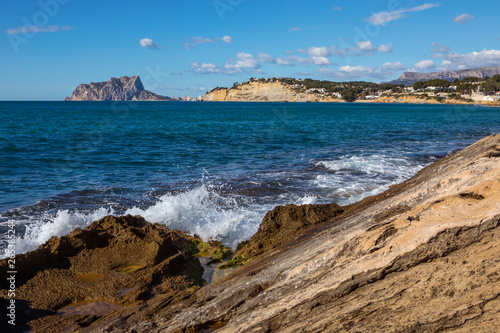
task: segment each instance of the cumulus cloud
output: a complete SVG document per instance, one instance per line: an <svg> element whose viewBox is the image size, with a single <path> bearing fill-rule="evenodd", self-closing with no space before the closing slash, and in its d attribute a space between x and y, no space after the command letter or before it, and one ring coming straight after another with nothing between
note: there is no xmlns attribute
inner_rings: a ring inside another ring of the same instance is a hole
<svg viewBox="0 0 500 333"><path fill-rule="evenodd" d="M388 62L385 62L382 66L382 68L385 70L398 71L406 70L408 68L405 66L400 62L396 62L392 63Z"/></svg>
<svg viewBox="0 0 500 333"><path fill-rule="evenodd" d="M212 43L212 44L220 40L224 43L229 44L233 43L233 38L229 36L225 36L221 37L212 38L194 37L190 37L186 39L188 40L184 45L186 50L188 50L202 44Z"/></svg>
<svg viewBox="0 0 500 333"><path fill-rule="evenodd" d="M151 39L149 38L144 38L139 41L140 46L144 48L148 48L159 49L158 45Z"/></svg>
<svg viewBox="0 0 500 333"><path fill-rule="evenodd" d="M468 21L474 18L474 16L469 14L461 14L453 19L453 22L461 24L463 24L470 22Z"/></svg>
<svg viewBox="0 0 500 333"><path fill-rule="evenodd" d="M327 57L331 55L331 51L329 48L322 46L324 47L310 47L306 50L302 49L299 49L296 51L302 54L306 54L312 57Z"/></svg>
<svg viewBox="0 0 500 333"><path fill-rule="evenodd" d="M371 51L373 48L373 43L372 45L371 41L361 41L357 43L357 47L362 51Z"/></svg>
<svg viewBox="0 0 500 333"><path fill-rule="evenodd" d="M29 26L25 26L13 28L9 29L4 32L7 34L21 34L30 33L47 32L51 32L66 31L74 29L75 28L68 25L56 26L58 25L53 25L43 26L45 27L31 25Z"/></svg>
<svg viewBox="0 0 500 333"><path fill-rule="evenodd" d="M276 63L276 58L268 54L264 53L260 53L257 55L259 62L264 63Z"/></svg>
<svg viewBox="0 0 500 333"><path fill-rule="evenodd" d="M424 61L417 62L414 66L415 69L420 70L428 70L433 68L436 66L434 61L432 60L422 60Z"/></svg>
<svg viewBox="0 0 500 333"><path fill-rule="evenodd" d="M236 59L229 59L226 63L224 67L225 73L229 74L233 74L245 71L248 72L258 72L261 66L258 60L250 54L243 52L238 52Z"/></svg>
<svg viewBox="0 0 500 333"><path fill-rule="evenodd" d="M229 44L233 43L233 41L232 37L229 36L225 36L220 39L225 43Z"/></svg>
<svg viewBox="0 0 500 333"><path fill-rule="evenodd" d="M215 64L211 63L200 63L194 62L190 64L193 72L197 74L205 74L216 73L220 73L220 70Z"/></svg>
<svg viewBox="0 0 500 333"><path fill-rule="evenodd" d="M444 58L439 69L442 70L453 70L471 68L485 67L490 66L498 66L500 63L500 50L493 49L489 50L484 49L478 52L476 51L469 53L465 54L461 54L453 52L440 56L439 58Z"/></svg>
<svg viewBox="0 0 500 333"><path fill-rule="evenodd" d="M427 3L422 5L398 10L390 11L386 11L378 12L373 14L368 18L364 20L371 23L374 25L385 25L389 22L402 19L408 17L407 13L423 11L429 9L439 6L439 3Z"/></svg>
<svg viewBox="0 0 500 333"><path fill-rule="evenodd" d="M389 43L390 44L383 45L385 44L381 44L377 49L378 52L387 53L392 53L393 49L393 45Z"/></svg>

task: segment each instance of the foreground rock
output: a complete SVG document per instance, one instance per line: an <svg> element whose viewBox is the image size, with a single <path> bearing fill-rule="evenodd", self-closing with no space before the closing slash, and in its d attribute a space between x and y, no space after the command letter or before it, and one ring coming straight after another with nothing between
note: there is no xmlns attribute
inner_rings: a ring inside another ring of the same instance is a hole
<svg viewBox="0 0 500 333"><path fill-rule="evenodd" d="M65 101L169 101L173 99L155 94L145 90L139 76L134 76L130 77L124 76L120 78L112 78L106 82L91 83L87 84L80 84L74 91L71 97L66 97Z"/></svg>
<svg viewBox="0 0 500 333"><path fill-rule="evenodd" d="M68 235L60 238L54 237L35 251L16 256L16 277L17 291L16 304L17 320L16 331L20 332L32 325L39 331L56 332L76 329L88 326L111 312L122 312L128 308L138 309L150 300L155 299L155 303L192 293L191 289L203 284L201 277L203 270L198 260L191 257L189 249L194 238L177 231L172 231L162 226L148 223L142 218L129 216L123 217L108 216L84 229L77 229ZM3 275L7 270L7 260L1 260L0 271ZM3 285L0 294L3 300L7 299L7 286ZM2 284L6 284L6 277L2 276Z"/></svg>
<svg viewBox="0 0 500 333"><path fill-rule="evenodd" d="M445 330L467 332L495 332L500 325L500 134L483 140L460 152L446 158L423 170L405 183L392 187L389 191L348 207L344 213L328 222L320 224L278 250L261 256L245 265L224 281L201 289L193 298L195 302L164 323L150 322L150 330L165 332L195 331L216 324L220 332L318 332L322 331L349 332L432 332Z"/></svg>
<svg viewBox="0 0 500 333"><path fill-rule="evenodd" d="M500 323L500 134L485 139L424 169L411 179L383 193L349 206L315 205L279 207L267 214L258 232L238 254L247 254L251 260L225 279L200 289L194 286L199 266L188 250L194 243L184 235L133 217L117 218L109 217L63 238L54 238L34 252L17 257L22 282L19 288L20 300L29 305L30 324L37 331L75 330L81 332L131 331L136 332L308 332L332 331L337 332L496 332ZM90 305L77 303L84 299L91 300ZM72 307L63 307L70 302L75 302ZM5 260L0 266L4 273Z"/></svg>

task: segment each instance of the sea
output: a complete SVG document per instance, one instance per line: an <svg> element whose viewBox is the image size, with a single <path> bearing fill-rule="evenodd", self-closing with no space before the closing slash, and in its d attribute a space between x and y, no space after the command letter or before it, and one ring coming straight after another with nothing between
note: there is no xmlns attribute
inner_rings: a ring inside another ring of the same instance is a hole
<svg viewBox="0 0 500 333"><path fill-rule="evenodd" d="M278 205L328 203L346 205L385 191L390 185L402 182L433 162L461 149L486 136L500 132L500 108L454 105L426 105L335 103L139 102L0 102L0 256L4 257L9 229L13 226L17 237L16 254L33 250L53 236L62 236L109 215L138 214L150 222L198 235L205 240L216 239L233 248L240 242L248 239L256 232L265 213Z"/></svg>

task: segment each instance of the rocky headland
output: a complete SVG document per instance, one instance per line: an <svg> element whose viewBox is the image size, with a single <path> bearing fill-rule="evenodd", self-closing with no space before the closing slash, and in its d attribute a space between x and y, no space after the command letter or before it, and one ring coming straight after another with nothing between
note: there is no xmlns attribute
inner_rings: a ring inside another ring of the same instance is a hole
<svg viewBox="0 0 500 333"><path fill-rule="evenodd" d="M215 89L209 92L202 97L202 101L230 101L234 102L239 101L268 102L343 102L343 100L329 96L324 96L312 93L300 92L296 91L290 86L279 81L269 82L250 81L231 88L227 88Z"/></svg>
<svg viewBox="0 0 500 333"><path fill-rule="evenodd" d="M500 74L500 66L494 66L492 67L486 67L453 71L447 71L428 73L409 72L405 72L396 80L389 82L392 84L402 84L406 86L410 86L419 81L426 81L434 79L438 79L442 80L453 81L457 79L461 80L462 79L470 77L482 79L488 77L492 77L495 75Z"/></svg>
<svg viewBox="0 0 500 333"><path fill-rule="evenodd" d="M70 97L66 97L64 101L168 101L172 100L171 98L155 94L144 89L144 87L139 76L134 76L130 77L124 76L119 78L112 78L106 82L101 82L85 84L80 84L74 91Z"/></svg>
<svg viewBox="0 0 500 333"><path fill-rule="evenodd" d="M328 205L280 206L266 214L257 233L233 255L216 242L204 243L197 238L147 222L139 217L107 217L61 238L54 237L34 251L16 257L18 331L30 329L36 332L122 332L323 332L496 332L500 322L500 134L486 138L425 168L413 177L381 194L348 206ZM228 276L210 285L204 285L199 256L222 262L222 268L244 264ZM0 267L2 289L0 293L2 308L8 304L7 260L1 260ZM11 328L2 321L2 332Z"/></svg>

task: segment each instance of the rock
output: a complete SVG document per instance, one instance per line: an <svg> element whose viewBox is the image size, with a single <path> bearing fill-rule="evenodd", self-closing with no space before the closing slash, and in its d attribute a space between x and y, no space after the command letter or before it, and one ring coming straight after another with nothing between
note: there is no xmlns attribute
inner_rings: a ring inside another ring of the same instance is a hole
<svg viewBox="0 0 500 333"><path fill-rule="evenodd" d="M448 71L429 73L405 72L396 80L389 82L395 84L404 84L405 86L409 86L413 85L416 81L427 81L433 79L438 79L450 81L454 81L456 79L461 79L469 77L483 78L487 77L491 77L497 74L500 74L500 65L495 67L487 67L454 71Z"/></svg>
<svg viewBox="0 0 500 333"><path fill-rule="evenodd" d="M124 76L120 78L112 78L106 82L84 84L80 84L74 91L71 97L66 97L65 101L169 101L171 98L155 94L145 90L139 76L134 76L130 77Z"/></svg>
<svg viewBox="0 0 500 333"><path fill-rule="evenodd" d="M171 298L184 293L193 286L202 284L201 275L203 271L198 260L184 251L185 246L193 239L180 232L169 230L163 226L150 224L140 217L127 216L121 217L108 216L94 223L82 230L78 228L65 237L54 237L34 251L16 257L16 274L18 313L36 313L32 316L27 315L23 318L25 322L34 321L34 325L52 331L61 331L67 323L59 325L61 314L71 323L82 320L87 326L94 322L82 317L89 315L100 316L139 302L144 302L158 295ZM7 260L1 260L0 265L2 289L0 296L7 300L7 282L5 274L7 270ZM72 311L64 310L66 305L72 305ZM37 320L39 313L43 313L43 318Z"/></svg>
<svg viewBox="0 0 500 333"><path fill-rule="evenodd" d="M253 259L222 280L202 288L192 287L200 273L199 263L189 254L200 250L200 243L179 232L171 231L161 226L149 224L139 217L108 217L62 238L53 238L33 252L15 257L19 273L18 296L19 315L30 321L21 330L98 332L121 331L146 332L316 332L435 332L439 331L496 332L500 323L500 134L486 138L425 168L404 183L392 186L388 191L345 207L330 205L282 206L268 213L257 233L241 251L246 251ZM7 306L6 277L1 275L0 305ZM0 274L6 272L6 260L0 262ZM63 307L73 301L72 307Z"/></svg>
<svg viewBox="0 0 500 333"><path fill-rule="evenodd" d="M217 324L218 332L320 332L324 331L345 332L428 332L459 330L465 332L494 332L500 325L500 171L500 165L497 153L500 149L500 134L487 138L424 169L411 179L383 193L347 207L341 215L315 226L303 235L284 246L262 254L239 269L223 281L203 288L196 293L197 299L173 315L172 309L165 309L165 318L171 318L150 331L157 332L192 332L211 328Z"/></svg>
<svg viewBox="0 0 500 333"><path fill-rule="evenodd" d="M254 81L242 84L230 89L223 88L209 92L202 97L202 101L237 101L270 102L343 102L342 100L329 97L325 97L314 93L299 93L295 91L289 86L280 82L267 82L265 83Z"/></svg>
<svg viewBox="0 0 500 333"><path fill-rule="evenodd" d="M278 206L271 211L267 212L263 219L258 230L241 250L237 252L236 256L241 256L248 260L258 255L279 247L288 243L297 237L302 235L305 231L318 224L330 220L344 212L344 208L334 204L306 205L298 206L290 204L283 206Z"/></svg>

